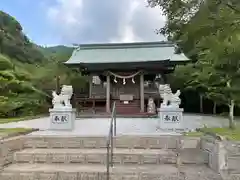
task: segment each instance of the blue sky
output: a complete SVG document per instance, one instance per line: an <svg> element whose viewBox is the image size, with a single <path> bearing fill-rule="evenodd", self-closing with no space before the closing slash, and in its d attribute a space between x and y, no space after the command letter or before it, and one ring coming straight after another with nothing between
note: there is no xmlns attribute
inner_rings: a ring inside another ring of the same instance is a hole
<svg viewBox="0 0 240 180"><path fill-rule="evenodd" d="M147 41L158 40L162 40L165 38L153 32L164 25L165 20L159 9L146 8L146 0L65 0L0 0L0 9L16 18L21 24L24 30L24 33L34 42L41 45L53 45L62 44L69 45L75 43L119 42Z"/></svg>
<svg viewBox="0 0 240 180"><path fill-rule="evenodd" d="M44 1L38 0L0 0L0 9L14 17L20 22L23 28L25 34L33 41L39 44L49 44L49 45L53 44L57 44L59 43L57 37L57 36L52 35L52 31L50 26L49 25L50 22L47 21L45 12L47 3L45 5ZM50 0L53 4L56 0Z"/></svg>

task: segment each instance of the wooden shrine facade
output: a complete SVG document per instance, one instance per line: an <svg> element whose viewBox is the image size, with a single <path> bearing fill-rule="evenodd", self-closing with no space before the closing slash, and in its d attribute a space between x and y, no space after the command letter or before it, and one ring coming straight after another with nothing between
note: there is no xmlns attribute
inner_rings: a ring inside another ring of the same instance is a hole
<svg viewBox="0 0 240 180"><path fill-rule="evenodd" d="M159 106L160 98L156 84L162 83L166 83L166 74L173 72L176 65L188 61L188 59L182 54L175 55L174 45L169 42L145 42L143 43L125 43L103 44L93 44L81 45L74 51L72 56L66 63L67 65L80 68L82 74L89 75L89 91L87 97L82 97L75 91L75 99L77 106L91 103L91 108L95 113L96 111L110 113L111 111L111 105L113 101L116 101L117 114L132 114L145 113L147 108L147 102L150 97L154 99L156 106Z"/></svg>

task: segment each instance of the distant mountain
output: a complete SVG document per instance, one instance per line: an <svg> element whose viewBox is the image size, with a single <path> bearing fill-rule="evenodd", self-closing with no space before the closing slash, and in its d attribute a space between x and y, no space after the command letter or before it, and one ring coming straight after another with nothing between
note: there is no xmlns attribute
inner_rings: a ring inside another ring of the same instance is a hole
<svg viewBox="0 0 240 180"><path fill-rule="evenodd" d="M45 57L51 60L55 60L61 62L67 61L72 54L72 53L74 49L73 47L69 47L61 45L57 46L47 47L40 47L41 52L45 55Z"/></svg>

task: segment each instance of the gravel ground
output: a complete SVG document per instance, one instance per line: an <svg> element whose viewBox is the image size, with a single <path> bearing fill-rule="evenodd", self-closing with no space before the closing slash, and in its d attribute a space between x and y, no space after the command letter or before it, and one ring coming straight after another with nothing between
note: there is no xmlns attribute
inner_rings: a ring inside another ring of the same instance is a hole
<svg viewBox="0 0 240 180"><path fill-rule="evenodd" d="M44 131L45 134L68 134L93 135L105 135L108 133L109 125L109 118L87 118L77 119L75 125L75 129L71 132L65 132L61 131L61 132L52 131L48 130L50 122L49 117L41 118L31 120L9 123L0 125L0 128L37 128ZM118 134L157 134L162 133L158 128L158 118L117 118L117 130ZM226 118L214 116L199 115L189 114L184 114L184 124L185 128L191 129L193 130L202 127L204 123L209 127L220 127L228 125L228 121ZM38 131L33 133L39 133Z"/></svg>

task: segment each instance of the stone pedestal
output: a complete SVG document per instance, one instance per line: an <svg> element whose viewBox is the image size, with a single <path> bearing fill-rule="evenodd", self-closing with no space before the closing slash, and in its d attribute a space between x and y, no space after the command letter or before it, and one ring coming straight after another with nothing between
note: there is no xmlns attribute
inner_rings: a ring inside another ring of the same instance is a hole
<svg viewBox="0 0 240 180"><path fill-rule="evenodd" d="M160 129L166 130L179 131L183 131L185 129L183 119L183 110L182 108L168 107L164 107L162 108L158 108L158 110L159 124L158 124Z"/></svg>
<svg viewBox="0 0 240 180"><path fill-rule="evenodd" d="M70 108L52 108L54 109L49 109L50 115L50 130L70 130L70 131L74 129L75 122L76 118L76 109Z"/></svg>

